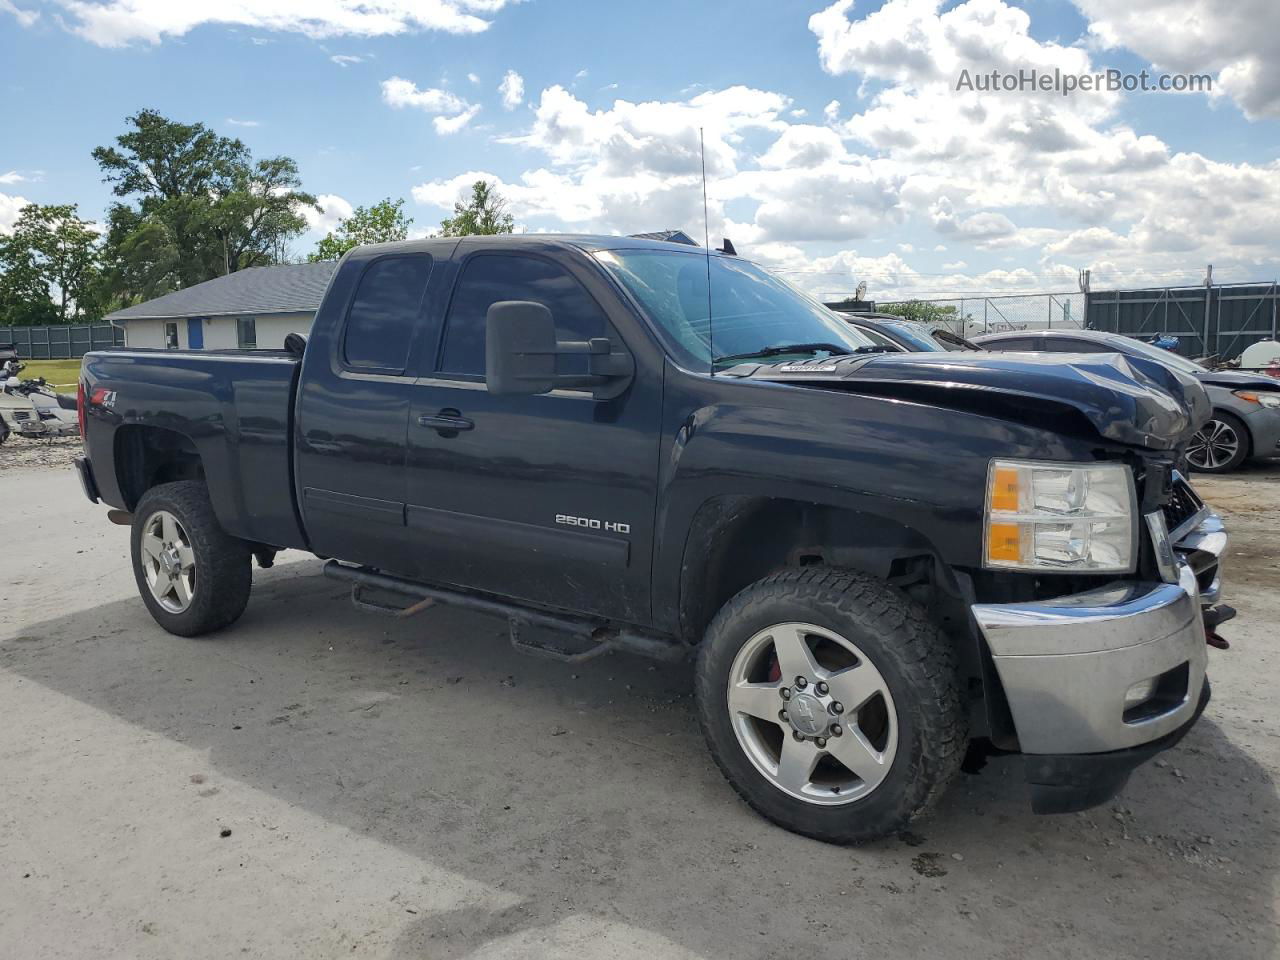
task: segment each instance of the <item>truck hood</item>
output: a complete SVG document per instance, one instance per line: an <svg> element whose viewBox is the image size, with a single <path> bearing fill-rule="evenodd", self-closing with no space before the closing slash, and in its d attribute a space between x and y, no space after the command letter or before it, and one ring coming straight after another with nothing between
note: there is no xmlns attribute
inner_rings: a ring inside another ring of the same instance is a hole
<svg viewBox="0 0 1280 960"><path fill-rule="evenodd" d="M954 353L890 353L767 364L747 363L729 369L725 375L883 396L975 411L1015 421L1067 429L1082 419L1098 435L1125 444L1164 450L1181 446L1210 416L1211 408L1206 393L1195 378L1142 358L1114 354Z"/></svg>

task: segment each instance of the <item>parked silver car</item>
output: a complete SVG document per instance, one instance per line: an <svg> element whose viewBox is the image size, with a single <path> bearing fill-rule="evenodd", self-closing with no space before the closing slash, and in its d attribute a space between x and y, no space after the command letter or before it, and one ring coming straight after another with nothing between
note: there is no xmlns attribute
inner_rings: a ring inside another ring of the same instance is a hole
<svg viewBox="0 0 1280 960"><path fill-rule="evenodd" d="M1248 457L1280 457L1280 380L1263 375L1229 371L1212 371L1193 361L1164 349L1115 333L1085 330L1024 330L988 334L972 338L975 343L988 350L1086 353L1113 352L1152 359L1181 372L1194 375L1204 386L1213 406L1213 416L1192 439L1187 450L1187 459L1194 470L1211 473L1222 473L1236 469Z"/></svg>

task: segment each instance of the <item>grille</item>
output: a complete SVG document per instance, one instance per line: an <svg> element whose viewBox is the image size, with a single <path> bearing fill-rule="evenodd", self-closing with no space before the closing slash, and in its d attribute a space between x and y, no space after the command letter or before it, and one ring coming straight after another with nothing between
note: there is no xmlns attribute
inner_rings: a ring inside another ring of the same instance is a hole
<svg viewBox="0 0 1280 960"><path fill-rule="evenodd" d="M14 419L18 421L23 421L28 420L32 417L29 411L16 411L14 414Z"/></svg>
<svg viewBox="0 0 1280 960"><path fill-rule="evenodd" d="M1170 498L1163 508L1166 525L1172 539L1177 540L1176 533L1181 532L1179 528L1193 519L1204 507L1203 502L1180 473L1175 473L1172 482Z"/></svg>

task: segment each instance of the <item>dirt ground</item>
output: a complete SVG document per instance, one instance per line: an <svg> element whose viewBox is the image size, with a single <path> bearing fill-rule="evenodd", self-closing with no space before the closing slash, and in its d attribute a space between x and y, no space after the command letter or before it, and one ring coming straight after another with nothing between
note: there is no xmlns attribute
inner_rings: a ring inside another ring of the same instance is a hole
<svg viewBox="0 0 1280 960"><path fill-rule="evenodd" d="M1280 465L1197 484L1231 524L1226 596L1241 612L1223 631L1234 648L1210 653L1215 700L1182 745L1137 772L1119 801L1084 814L1042 818L1030 814L1016 759L1001 759L958 783L935 813L903 837L854 850L823 845L774 829L739 802L708 760L690 708L688 669L616 655L571 668L513 654L499 621L443 607L402 623L358 613L316 560L298 557L256 574L254 597L241 623L221 637L185 641L161 632L138 601L127 559L127 531L84 500L69 469L1 461L0 473L0 867L0 955L9 960L55 957L691 958L1238 958L1280 956L1276 885L1280 856L1277 616L1280 612Z"/></svg>

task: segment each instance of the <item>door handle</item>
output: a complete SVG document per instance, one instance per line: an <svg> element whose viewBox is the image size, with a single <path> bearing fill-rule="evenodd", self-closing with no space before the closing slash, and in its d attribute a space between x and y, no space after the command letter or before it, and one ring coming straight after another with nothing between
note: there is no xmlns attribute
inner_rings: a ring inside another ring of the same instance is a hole
<svg viewBox="0 0 1280 960"><path fill-rule="evenodd" d="M474 426L473 421L460 415L460 411L450 408L445 408L435 415L423 415L418 418L418 425L434 429L443 436L456 436L457 432L473 430Z"/></svg>

